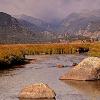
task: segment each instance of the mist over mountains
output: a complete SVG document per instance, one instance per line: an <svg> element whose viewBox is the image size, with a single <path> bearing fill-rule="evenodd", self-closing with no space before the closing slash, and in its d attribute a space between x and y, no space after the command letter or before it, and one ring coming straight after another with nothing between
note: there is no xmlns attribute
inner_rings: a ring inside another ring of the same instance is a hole
<svg viewBox="0 0 100 100"><path fill-rule="evenodd" d="M80 39L77 37L84 37L100 39L100 10L92 10L94 11L89 11L78 13L73 13L67 16L64 19L56 21L50 23L40 19L25 15L17 15L13 17L10 15L3 12L0 12L0 43L28 43L45 42L57 42L59 39L59 35L63 37L62 38L67 40L69 39L73 39L75 38Z"/></svg>

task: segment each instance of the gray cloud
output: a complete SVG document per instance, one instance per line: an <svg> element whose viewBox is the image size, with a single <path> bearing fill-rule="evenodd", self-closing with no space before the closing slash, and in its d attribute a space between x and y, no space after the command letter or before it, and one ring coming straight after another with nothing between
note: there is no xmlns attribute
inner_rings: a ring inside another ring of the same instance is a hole
<svg viewBox="0 0 100 100"><path fill-rule="evenodd" d="M85 9L87 10L100 9L100 0L0 0L0 11L1 11L15 15L25 14L35 17L40 18L45 20L45 19L50 21L51 20L57 19L61 19L65 17L69 14L73 12L80 12L80 11Z"/></svg>

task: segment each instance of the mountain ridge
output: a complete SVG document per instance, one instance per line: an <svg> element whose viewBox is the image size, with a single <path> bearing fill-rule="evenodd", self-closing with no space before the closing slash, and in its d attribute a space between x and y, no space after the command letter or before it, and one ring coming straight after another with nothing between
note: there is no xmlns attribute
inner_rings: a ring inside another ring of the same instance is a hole
<svg viewBox="0 0 100 100"><path fill-rule="evenodd" d="M44 34L43 30L42 30L38 27L33 24L28 22L24 20L19 20L15 18L8 14L1 12L0 13L0 43L29 43L44 42L49 42L53 40L54 39L56 39L52 37L54 37L53 34L49 33L48 33L45 32ZM48 36L46 35L48 34Z"/></svg>
<svg viewBox="0 0 100 100"><path fill-rule="evenodd" d="M70 39L75 38L80 39L79 37L97 38L100 40L100 10L98 10L94 11L77 13L72 13L62 20L57 22L59 23L58 24L54 23L48 23L39 19L35 18L30 16L24 15L18 18L13 17L10 15L6 13L2 12L0 12L0 43L26 43L43 42L50 42L55 41L55 42L59 40L59 35L61 35L62 39L64 39L66 38L70 40Z"/></svg>

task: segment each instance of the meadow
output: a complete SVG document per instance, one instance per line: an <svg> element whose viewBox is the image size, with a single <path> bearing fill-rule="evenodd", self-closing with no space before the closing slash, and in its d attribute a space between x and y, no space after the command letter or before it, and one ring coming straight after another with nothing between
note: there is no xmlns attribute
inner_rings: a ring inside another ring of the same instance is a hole
<svg viewBox="0 0 100 100"><path fill-rule="evenodd" d="M76 52L78 48L89 48L89 52L87 54L90 56L99 56L100 58L100 43L98 42L95 43L68 43L70 44L66 43L65 44L59 43L54 43L50 44L52 43L44 44L18 44L0 45L0 69L19 64L25 63L25 55L41 55L45 54L43 55L59 54L75 54L79 52Z"/></svg>

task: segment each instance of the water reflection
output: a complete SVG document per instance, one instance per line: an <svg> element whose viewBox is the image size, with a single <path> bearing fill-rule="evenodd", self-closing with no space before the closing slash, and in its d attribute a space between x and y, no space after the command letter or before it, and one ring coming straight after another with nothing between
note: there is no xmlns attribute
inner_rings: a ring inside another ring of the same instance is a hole
<svg viewBox="0 0 100 100"><path fill-rule="evenodd" d="M9 76L11 76L16 75L15 71L20 70L21 70L22 67L22 69L26 67L22 65L21 65L17 66L14 66L14 68L12 68L0 70L0 77Z"/></svg>
<svg viewBox="0 0 100 100"><path fill-rule="evenodd" d="M80 93L78 94L69 87L67 86L69 85L62 84L60 80L58 80L60 76L68 70L69 70L70 67L68 69L67 67L59 69L55 67L55 65L60 63L61 64L71 66L73 62L79 63L82 59L86 58L86 56L78 55L51 55L47 57L43 56L43 57L38 56L36 57L40 60L39 61L33 64L33 63L28 64L21 66L23 67L18 66L18 68L11 69L3 71L0 71L0 100L26 100L24 99L19 99L18 96L19 93L23 86L24 86L35 83L42 82L46 83L56 91L56 95L56 100L87 100L85 97L85 95L82 96ZM55 99L48 99L51 100L55 100ZM55 59L58 57L60 59ZM41 100L45 100L47 99L43 99ZM34 56L31 57L34 58ZM75 97L76 95L76 99ZM31 98L30 100L32 100ZM98 100L100 100L99 98ZM47 59L44 59L45 58Z"/></svg>
<svg viewBox="0 0 100 100"><path fill-rule="evenodd" d="M76 89L81 92L91 96L100 96L100 80L98 81L80 81L68 80L64 80L63 82L72 87Z"/></svg>

